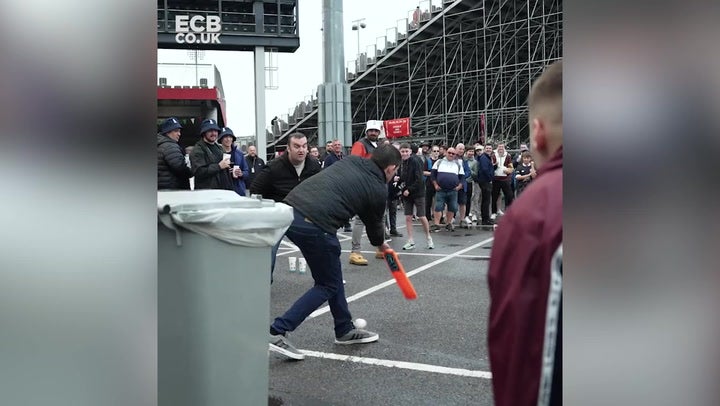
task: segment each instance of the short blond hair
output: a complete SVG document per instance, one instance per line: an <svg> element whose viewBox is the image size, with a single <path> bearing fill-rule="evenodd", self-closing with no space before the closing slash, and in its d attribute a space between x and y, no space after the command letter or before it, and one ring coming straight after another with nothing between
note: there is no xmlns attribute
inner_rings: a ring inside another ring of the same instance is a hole
<svg viewBox="0 0 720 406"><path fill-rule="evenodd" d="M540 115L554 125L562 125L562 60L559 60L548 67L534 83L528 98L528 105L531 118Z"/></svg>

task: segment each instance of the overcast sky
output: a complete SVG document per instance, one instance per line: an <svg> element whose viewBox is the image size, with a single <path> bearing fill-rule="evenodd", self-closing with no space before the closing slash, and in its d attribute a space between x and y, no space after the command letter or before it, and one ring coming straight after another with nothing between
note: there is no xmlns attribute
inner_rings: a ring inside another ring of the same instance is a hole
<svg viewBox="0 0 720 406"><path fill-rule="evenodd" d="M314 93L323 80L322 57L322 8L323 0L299 0L300 48L294 53L277 53L277 90L266 90L266 127L272 117L285 114L298 103ZM239 137L254 134L254 94L253 53L234 51L206 51L203 59L198 63L215 64L221 75L226 98L228 124ZM428 8L428 4L441 4L442 0L370 0L345 0L343 5L344 15L344 27L345 61L354 60L357 53L358 43L357 31L351 31L352 20L365 18L366 28L360 31L360 49L365 52L367 46L376 43L378 37L386 35L388 29L396 27L400 19L409 18L416 6L420 5L423 9ZM160 49L158 53L158 62L193 63L187 51Z"/></svg>

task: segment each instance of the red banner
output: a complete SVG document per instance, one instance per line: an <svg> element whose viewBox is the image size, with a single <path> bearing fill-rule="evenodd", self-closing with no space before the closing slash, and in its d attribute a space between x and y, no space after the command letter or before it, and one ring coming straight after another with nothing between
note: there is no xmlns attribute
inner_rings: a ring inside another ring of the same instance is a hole
<svg viewBox="0 0 720 406"><path fill-rule="evenodd" d="M385 120L383 123L384 128L386 137L389 139L404 137L407 137L411 135L410 124L410 118L408 117L406 118L401 118L389 120Z"/></svg>

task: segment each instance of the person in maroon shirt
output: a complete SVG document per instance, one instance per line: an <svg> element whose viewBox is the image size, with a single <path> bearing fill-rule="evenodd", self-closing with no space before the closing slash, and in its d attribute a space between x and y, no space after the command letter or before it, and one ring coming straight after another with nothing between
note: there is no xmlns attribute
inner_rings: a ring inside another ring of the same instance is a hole
<svg viewBox="0 0 720 406"><path fill-rule="evenodd" d="M562 159L563 155L562 110L562 62L558 61L547 68L534 84L529 97L529 114L531 147L539 175L500 219L495 233L488 274L488 283L491 300L488 333L488 344L494 397L497 406L556 405L562 404L562 298Z"/></svg>

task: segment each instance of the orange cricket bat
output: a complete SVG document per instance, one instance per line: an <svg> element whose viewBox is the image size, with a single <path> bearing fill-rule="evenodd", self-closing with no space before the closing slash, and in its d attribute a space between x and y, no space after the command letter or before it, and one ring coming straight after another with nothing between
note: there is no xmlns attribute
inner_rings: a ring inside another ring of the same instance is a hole
<svg viewBox="0 0 720 406"><path fill-rule="evenodd" d="M405 272L404 268L396 252L392 249L386 249L384 252L385 259L391 273L395 279L397 284L407 300L417 299L417 294L413 286Z"/></svg>

